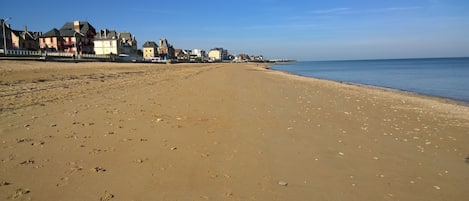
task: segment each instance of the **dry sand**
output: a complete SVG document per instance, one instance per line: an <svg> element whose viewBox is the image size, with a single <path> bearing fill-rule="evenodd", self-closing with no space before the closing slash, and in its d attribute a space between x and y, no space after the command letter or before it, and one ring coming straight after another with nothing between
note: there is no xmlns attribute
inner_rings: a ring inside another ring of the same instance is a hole
<svg viewBox="0 0 469 201"><path fill-rule="evenodd" d="M0 200L266 200L423 200L469 200L469 133L469 112L468 107L445 100L295 76L267 70L257 64L178 64L174 65L91 63L55 63L20 61L0 61Z"/></svg>

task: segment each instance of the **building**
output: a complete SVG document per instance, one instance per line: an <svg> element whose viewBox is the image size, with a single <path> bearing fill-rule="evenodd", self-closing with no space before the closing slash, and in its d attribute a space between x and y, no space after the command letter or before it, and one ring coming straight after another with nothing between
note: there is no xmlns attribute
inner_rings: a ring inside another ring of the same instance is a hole
<svg viewBox="0 0 469 201"><path fill-rule="evenodd" d="M178 61L183 62L188 62L190 57L190 52L187 50L179 49L175 49L175 57Z"/></svg>
<svg viewBox="0 0 469 201"><path fill-rule="evenodd" d="M226 49L220 48L214 48L210 50L208 54L209 60L213 62L215 61L219 61L228 60L228 51Z"/></svg>
<svg viewBox="0 0 469 201"><path fill-rule="evenodd" d="M137 54L137 41L135 37L131 33L127 32L120 32L118 38L119 36L120 45L122 53L127 54Z"/></svg>
<svg viewBox="0 0 469 201"><path fill-rule="evenodd" d="M258 56L252 55L250 57L251 62L252 61L264 61L264 57L261 55L256 55Z"/></svg>
<svg viewBox="0 0 469 201"><path fill-rule="evenodd" d="M243 54L239 54L234 58L233 62L248 62L250 60L250 56L246 54L242 53Z"/></svg>
<svg viewBox="0 0 469 201"><path fill-rule="evenodd" d="M33 51L38 51L39 49L39 38L42 34L42 32L31 32L27 30L27 26L24 26L24 30L12 30L11 33L11 41L12 49L28 50Z"/></svg>
<svg viewBox="0 0 469 201"><path fill-rule="evenodd" d="M6 41L6 48L8 49L12 49L12 43L11 30L10 25L6 23L5 19L1 19L0 22L0 30L1 28L0 37L0 48L1 48L0 52L2 52L2 54L5 47L4 41L5 43Z"/></svg>
<svg viewBox="0 0 469 201"><path fill-rule="evenodd" d="M175 52L173 46L169 44L167 40L165 39L161 39L159 40L158 53L159 55L162 60L170 60L175 58Z"/></svg>
<svg viewBox="0 0 469 201"><path fill-rule="evenodd" d="M65 43L63 38L61 35L59 30L55 28L47 32L40 37L39 42L40 48L47 51L51 51L64 52L64 47Z"/></svg>
<svg viewBox="0 0 469 201"><path fill-rule="evenodd" d="M193 49L190 53L190 61L195 62L201 62L205 61L206 57L206 52L204 50L198 49Z"/></svg>
<svg viewBox="0 0 469 201"><path fill-rule="evenodd" d="M118 35L116 31L114 30L102 29L96 34L93 43L94 41L94 51L96 55L117 55L119 54L118 45Z"/></svg>
<svg viewBox="0 0 469 201"><path fill-rule="evenodd" d="M143 51L143 58L146 60L153 60L159 58L158 49L158 45L153 41L148 41L143 44L142 53Z"/></svg>
<svg viewBox="0 0 469 201"><path fill-rule="evenodd" d="M96 34L96 30L89 22L85 21L74 21L65 23L59 30L55 28L46 33L40 37L39 44L40 42L40 48L52 51L65 52L81 53L90 54L94 54L94 38Z"/></svg>
<svg viewBox="0 0 469 201"><path fill-rule="evenodd" d="M114 30L102 29L96 35L94 39L94 51L96 55L119 55L123 54L130 55L137 55L137 42L135 38L131 33L127 32L118 33Z"/></svg>

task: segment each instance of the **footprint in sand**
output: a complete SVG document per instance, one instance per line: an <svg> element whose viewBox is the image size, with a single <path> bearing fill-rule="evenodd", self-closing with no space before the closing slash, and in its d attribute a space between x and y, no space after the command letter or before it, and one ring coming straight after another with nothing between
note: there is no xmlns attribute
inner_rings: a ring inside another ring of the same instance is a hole
<svg viewBox="0 0 469 201"><path fill-rule="evenodd" d="M45 142L43 141L35 141L37 142L33 142L32 141L31 146L41 146L45 144Z"/></svg>
<svg viewBox="0 0 469 201"><path fill-rule="evenodd" d="M35 140L31 138L22 138L20 139L16 139L17 143L30 142Z"/></svg>
<svg viewBox="0 0 469 201"><path fill-rule="evenodd" d="M69 184L69 178L67 177L62 177L61 179L60 177L60 182L56 184L57 187L61 187Z"/></svg>
<svg viewBox="0 0 469 201"><path fill-rule="evenodd" d="M22 165L30 165L35 164L35 161L33 160L26 160L20 163Z"/></svg>
<svg viewBox="0 0 469 201"><path fill-rule="evenodd" d="M77 173L75 172L82 171L83 169L83 167L79 165L75 162L71 161L73 162L68 162L67 165L71 166L70 169L65 172L65 173L70 174Z"/></svg>
<svg viewBox="0 0 469 201"><path fill-rule="evenodd" d="M20 188L16 190L15 193L9 196L8 199L12 199L14 200L22 198L26 195L30 193L31 191L28 189L24 189ZM31 200L31 198L29 197L27 198L25 199L27 200Z"/></svg>
<svg viewBox="0 0 469 201"><path fill-rule="evenodd" d="M107 170L101 167L98 166L89 170L93 171L97 173L101 173L107 171Z"/></svg>
<svg viewBox="0 0 469 201"><path fill-rule="evenodd" d="M10 182L2 181L0 181L0 186L6 186L12 184Z"/></svg>
<svg viewBox="0 0 469 201"><path fill-rule="evenodd" d="M106 191L101 195L100 200L101 201L108 201L112 199L113 197L114 199L114 195L110 193L107 191Z"/></svg>

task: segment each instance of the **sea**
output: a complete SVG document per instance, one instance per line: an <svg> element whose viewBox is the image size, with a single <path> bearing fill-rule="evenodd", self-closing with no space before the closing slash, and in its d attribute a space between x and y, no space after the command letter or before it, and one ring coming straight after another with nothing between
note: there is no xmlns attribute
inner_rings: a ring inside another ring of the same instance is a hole
<svg viewBox="0 0 469 201"><path fill-rule="evenodd" d="M282 71L298 75L342 82L360 84L410 92L420 94L440 97L454 100L469 104L469 57L465 58L427 58L405 59L392 59L358 60L324 61L309 61L287 62L278 64L271 67L271 69Z"/></svg>

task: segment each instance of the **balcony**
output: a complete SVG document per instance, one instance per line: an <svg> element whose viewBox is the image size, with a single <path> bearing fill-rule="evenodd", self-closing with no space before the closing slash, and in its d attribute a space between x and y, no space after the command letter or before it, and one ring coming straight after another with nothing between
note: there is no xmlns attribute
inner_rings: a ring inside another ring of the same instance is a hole
<svg viewBox="0 0 469 201"><path fill-rule="evenodd" d="M63 44L63 46L73 46L76 44L72 41L64 41Z"/></svg>

